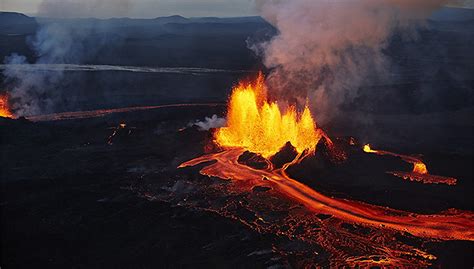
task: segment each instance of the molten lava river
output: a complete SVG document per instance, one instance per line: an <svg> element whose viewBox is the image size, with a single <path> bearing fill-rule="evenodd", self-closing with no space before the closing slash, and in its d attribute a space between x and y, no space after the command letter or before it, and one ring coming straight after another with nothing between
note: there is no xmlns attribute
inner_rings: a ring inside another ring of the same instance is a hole
<svg viewBox="0 0 474 269"><path fill-rule="evenodd" d="M335 162L343 162L347 156L343 151L337 150L332 141L317 125L307 106L300 114L293 106L282 112L278 104L267 101L264 79L261 74L256 81L243 82L234 88L229 101L227 116L227 126L214 131L214 149L211 153L180 164L180 168L202 165L200 173L211 178L218 178L227 182L223 187L205 187L206 194L215 200L213 206L194 205L239 221L261 233L270 233L307 243L305 257L301 259L302 267L310 264L336 266L344 265L351 266L428 267L438 258L423 247L428 242L438 242L446 240L474 240L474 214L470 211L451 209L435 214L421 214L345 199L334 198L323 194L291 177L287 172L289 167L296 166L305 159L312 158L321 150L329 152ZM454 185L457 179L430 175L425 165L419 158L383 151L374 150L367 145L358 149L363 154L391 155L413 165L413 171L401 172L387 172L398 177L418 182ZM291 148L294 155L284 163L277 165L272 160L286 148ZM232 198L218 198L221 192L229 194Z"/></svg>

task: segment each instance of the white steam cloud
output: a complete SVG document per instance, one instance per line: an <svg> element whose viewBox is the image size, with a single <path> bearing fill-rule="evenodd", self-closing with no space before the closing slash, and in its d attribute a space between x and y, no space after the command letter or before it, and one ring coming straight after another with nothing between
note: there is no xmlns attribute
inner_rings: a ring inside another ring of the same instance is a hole
<svg viewBox="0 0 474 269"><path fill-rule="evenodd" d="M224 127L226 124L226 120L223 118L221 118L214 114L213 116L209 117L205 117L205 120L203 121L198 121L188 124L188 126L197 126L200 131L207 131L212 128L217 128Z"/></svg>
<svg viewBox="0 0 474 269"><path fill-rule="evenodd" d="M29 64L25 56L13 54L4 59L3 73L9 86L9 93L13 100L12 109L17 116L29 116L52 112L55 104L61 103L64 92L60 89L69 82L64 78L64 72L68 64L80 64L86 58L96 54L105 45L112 42L117 43L121 41L120 37L104 35L107 25L96 24L92 21L78 25L70 22L40 22L40 26L34 37L28 39L28 43L35 53L37 57L35 64L39 66L51 64L55 64L56 70L29 69L27 73L18 66ZM88 1L70 0L44 0L40 5L38 12L40 16L53 17L73 17L88 14L93 17L96 12L102 13L105 9L118 16L125 13L129 5L127 0L118 0L113 2L101 0ZM97 36L92 40L87 38L91 36Z"/></svg>
<svg viewBox="0 0 474 269"><path fill-rule="evenodd" d="M263 57L264 63L271 71L267 79L274 98L289 102L296 102L301 105L309 101L317 117L319 122L327 122L340 111L338 107L346 100L351 100L356 96L358 88L367 84L389 79L387 70L390 64L383 52L394 30L410 30L410 26L418 24L435 10L451 1L441 0L281 0L257 0L257 4L263 17L278 29L278 34L269 41L251 46L255 51Z"/></svg>

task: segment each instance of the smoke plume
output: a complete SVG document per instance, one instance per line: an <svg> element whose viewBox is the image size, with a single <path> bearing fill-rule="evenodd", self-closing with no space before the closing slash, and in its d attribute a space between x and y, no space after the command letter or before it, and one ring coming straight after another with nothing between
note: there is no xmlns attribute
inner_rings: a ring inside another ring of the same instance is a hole
<svg viewBox="0 0 474 269"><path fill-rule="evenodd" d="M107 35L107 25L93 20L84 20L79 23L74 21L41 19L37 22L41 25L35 35L26 40L36 55L36 64L46 65L53 64L57 67L61 67L61 64L81 64L87 59L93 58L103 46L112 42L116 43L120 41L120 37ZM61 89L71 83L64 77L64 68L57 68L53 70L38 70L32 69L25 73L18 65L30 64L25 56L13 54L4 59L5 66L3 71L12 101L12 109L17 116L26 116L52 112L55 105L63 103L65 94ZM97 0L85 2L76 0L57 1L53 0L44 0L40 5L38 13L42 16L49 17L79 17L89 15L94 16L107 9L115 14L125 13L128 6L128 0L112 1Z"/></svg>
<svg viewBox="0 0 474 269"><path fill-rule="evenodd" d="M262 16L278 30L278 34L269 41L253 45L252 49L262 56L264 63L271 71L267 79L274 98L289 102L295 102L301 105L309 101L319 121L324 123L329 121L340 112L339 108L342 103L356 97L358 88L367 85L389 80L388 70L391 63L384 53L391 35L396 31L404 32L408 37L417 35L413 26L418 25L434 11L449 1L442 0L266 0L256 2Z"/></svg>
<svg viewBox="0 0 474 269"><path fill-rule="evenodd" d="M197 126L200 131L207 131L211 129L212 128L218 128L222 127L226 125L226 120L223 118L221 118L214 114L212 117L205 117L205 120L203 121L198 121L188 124L188 126Z"/></svg>

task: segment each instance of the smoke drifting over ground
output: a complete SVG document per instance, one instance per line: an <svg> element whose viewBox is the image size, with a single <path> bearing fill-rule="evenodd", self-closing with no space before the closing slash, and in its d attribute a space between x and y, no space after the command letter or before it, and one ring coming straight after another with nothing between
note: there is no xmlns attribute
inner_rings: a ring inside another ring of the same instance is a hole
<svg viewBox="0 0 474 269"><path fill-rule="evenodd" d="M53 71L33 70L25 72L16 66L28 64L26 57L17 54L13 54L5 59L6 64L3 72L9 85L13 85L10 94L13 100L13 108L17 115L32 115L44 112L50 112L55 101L59 98L62 93L60 90L49 90L52 88L58 88L63 84L68 84L64 79L64 69L60 68ZM29 40L31 46L38 57L35 64L71 63L80 63L85 55L91 51L85 49L83 41L88 34L88 31L81 29L74 29L74 25L62 25L55 23L51 24L43 24L39 30L33 38Z"/></svg>
<svg viewBox="0 0 474 269"><path fill-rule="evenodd" d="M383 81L389 81L390 60L383 53L393 32L398 31L409 37L416 33L412 26L419 24L436 9L449 2L444 0L364 0L350 1L346 0L336 1L310 0L283 0L273 1L257 1L262 16L279 30L279 34L269 41L251 46L257 53L263 56L264 64L272 70L267 81L272 91L273 97L280 100L302 104L308 99L320 123L329 122L339 111L339 106L344 102L354 99L357 95L357 88Z"/></svg>
<svg viewBox="0 0 474 269"><path fill-rule="evenodd" d="M36 64L60 64L72 63L77 64L83 63L85 59L90 58L97 54L104 45L111 42L118 42L117 36L103 35L107 27L103 24L96 24L92 21L78 25L73 22L40 20L40 27L34 37L30 37L27 41L37 56ZM21 116L52 112L54 104L60 102L61 96L65 93L59 88L70 83L64 79L64 68L59 68L52 70L32 70L24 73L18 65L28 64L26 57L15 53L4 59L5 67L3 71L7 84L12 87L9 92L13 102L13 109L17 116ZM85 4L79 1L63 1L45 0L40 4L39 15L49 17L58 17L81 16L81 14L88 14L95 15L94 11L101 12L106 9L117 14L125 11L129 1L120 1L114 2L113 9L102 0L90 1ZM91 36L98 37L93 39L88 38Z"/></svg>

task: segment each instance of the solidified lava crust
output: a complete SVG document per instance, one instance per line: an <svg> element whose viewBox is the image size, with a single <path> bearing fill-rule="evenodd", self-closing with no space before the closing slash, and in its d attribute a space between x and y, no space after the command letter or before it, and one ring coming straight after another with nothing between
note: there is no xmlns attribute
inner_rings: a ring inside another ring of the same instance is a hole
<svg viewBox="0 0 474 269"><path fill-rule="evenodd" d="M214 161L214 163L206 165L200 170L201 175L232 180L224 186L215 183L210 186L202 185L201 194L226 197L224 202L214 204L221 199L215 197L209 199L209 205L202 208L229 218L234 219L261 233L267 233L285 237L298 242L304 242L320 250L324 255L314 254L300 261L305 265L354 266L428 267L437 257L423 248L423 244L414 245L393 239L401 235L426 242L441 240L474 240L474 216L471 211L452 210L429 215L412 213L350 200L332 198L310 188L287 175L285 171L287 164L283 168L261 167L257 168L239 160L244 153L243 149L233 148L199 157L181 164L180 169ZM265 188L264 192L256 191L254 186ZM187 200L187 206L195 207L194 203ZM327 256L328 260L326 265L322 256ZM259 158L252 156L254 160Z"/></svg>

